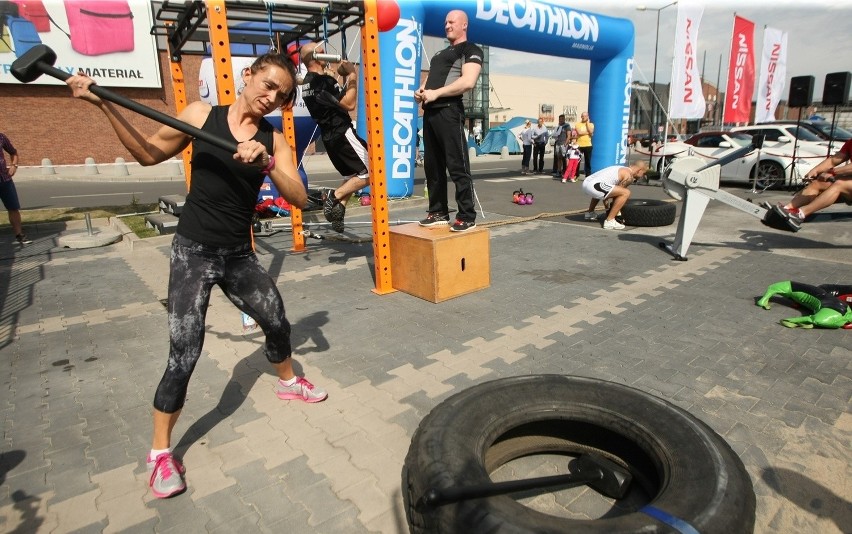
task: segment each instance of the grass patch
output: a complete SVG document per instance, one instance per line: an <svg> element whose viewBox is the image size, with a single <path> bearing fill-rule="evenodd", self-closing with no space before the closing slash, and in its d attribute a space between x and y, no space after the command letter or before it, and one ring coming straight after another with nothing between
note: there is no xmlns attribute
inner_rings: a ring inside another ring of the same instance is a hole
<svg viewBox="0 0 852 534"><path fill-rule="evenodd" d="M122 221L128 226L130 230L140 238L154 237L159 235L156 229L147 227L145 221L145 215L129 215L131 216L122 217Z"/></svg>
<svg viewBox="0 0 852 534"><path fill-rule="evenodd" d="M158 203L142 204L134 201L129 204L120 206L111 206L84 208L54 208L21 210L22 218L24 226L31 224L62 222L78 220L85 220L86 214L90 214L91 218L108 218L120 215L128 215L122 218L123 222L140 238L152 237L158 235L155 229L145 227L144 215L131 215L134 214L158 211ZM0 224L0 228L6 228L10 227L7 219Z"/></svg>

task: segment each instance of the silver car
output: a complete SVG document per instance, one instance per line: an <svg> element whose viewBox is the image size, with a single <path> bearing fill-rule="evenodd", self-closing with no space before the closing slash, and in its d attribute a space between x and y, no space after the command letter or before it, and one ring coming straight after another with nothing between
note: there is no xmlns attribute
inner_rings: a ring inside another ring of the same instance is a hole
<svg viewBox="0 0 852 534"><path fill-rule="evenodd" d="M764 141L763 147L722 166L720 180L725 181L753 184L760 189L765 189L786 184L799 184L805 174L825 157L825 147L800 145L796 146L796 157L793 156L793 143L787 137L781 141ZM674 158L684 156L694 156L699 157L711 163L729 154L742 147L748 146L753 140L752 133L743 131L710 131L696 134L683 142L675 142L660 146L655 149L650 163L661 175Z"/></svg>

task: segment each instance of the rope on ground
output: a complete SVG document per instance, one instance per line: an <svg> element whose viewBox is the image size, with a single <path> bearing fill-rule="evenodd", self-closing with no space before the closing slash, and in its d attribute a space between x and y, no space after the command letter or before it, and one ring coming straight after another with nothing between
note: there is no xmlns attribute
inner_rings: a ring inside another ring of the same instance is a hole
<svg viewBox="0 0 852 534"><path fill-rule="evenodd" d="M486 228L505 225L532 221L538 219L563 216L578 215L586 212L588 210L581 209L579 210L575 210L559 212L543 212L536 215L525 217L519 217L486 223L477 223L477 227L486 227Z"/></svg>
<svg viewBox="0 0 852 534"><path fill-rule="evenodd" d="M556 212L543 212L535 215L524 217L515 217L498 221L490 222L481 222L477 223L477 227L489 228L493 227L526 222L554 217L577 215L587 213L584 209ZM303 235L307 238L330 241L359 244L372 242L372 237L354 238L336 234L321 234L308 230L304 230ZM665 199L664 202L676 202L672 199Z"/></svg>
<svg viewBox="0 0 852 534"><path fill-rule="evenodd" d="M538 219L563 216L577 215L587 212L583 209L575 210L559 212L543 212L536 215L525 217L520 217L485 223L477 223L477 227L489 228L499 226L533 221ZM302 233L307 238L311 238L321 240L360 244L372 242L372 237L354 238L336 234L321 234L307 230Z"/></svg>

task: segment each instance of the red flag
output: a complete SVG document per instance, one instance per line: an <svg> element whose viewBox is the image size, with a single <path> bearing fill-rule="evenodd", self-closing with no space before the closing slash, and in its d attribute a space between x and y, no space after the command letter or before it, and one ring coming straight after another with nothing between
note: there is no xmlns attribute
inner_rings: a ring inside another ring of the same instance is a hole
<svg viewBox="0 0 852 534"><path fill-rule="evenodd" d="M735 15L733 37L731 51L723 122L749 122L755 78L754 55L754 23Z"/></svg>

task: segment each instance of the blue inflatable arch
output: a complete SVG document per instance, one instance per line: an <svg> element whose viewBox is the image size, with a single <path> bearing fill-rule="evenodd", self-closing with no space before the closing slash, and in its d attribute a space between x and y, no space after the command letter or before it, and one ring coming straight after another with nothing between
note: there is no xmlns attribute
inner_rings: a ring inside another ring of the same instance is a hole
<svg viewBox="0 0 852 534"><path fill-rule="evenodd" d="M468 40L479 44L544 55L588 60L590 64L589 112L595 124L592 166L595 170L614 164L625 164L634 50L634 27L629 20L603 16L575 9L568 4L557 0L397 0L401 17L394 28L379 34L382 104L389 197L407 197L413 193L414 161L418 111L413 95L419 86L423 35L445 38L444 23L448 11L463 10L469 17ZM366 111L361 97L357 120L359 132L365 138Z"/></svg>

